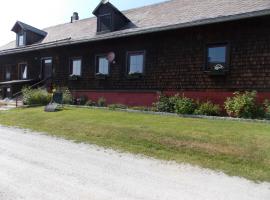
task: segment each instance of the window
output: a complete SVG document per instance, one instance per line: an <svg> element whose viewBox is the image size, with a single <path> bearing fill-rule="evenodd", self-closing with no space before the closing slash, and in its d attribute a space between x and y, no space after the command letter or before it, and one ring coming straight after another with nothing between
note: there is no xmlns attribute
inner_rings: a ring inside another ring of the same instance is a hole
<svg viewBox="0 0 270 200"><path fill-rule="evenodd" d="M106 56L97 56L97 58L96 65L97 63L96 69L96 73L99 74L104 75L108 75L109 73L109 62Z"/></svg>
<svg viewBox="0 0 270 200"><path fill-rule="evenodd" d="M28 68L27 64L20 64L19 67L19 71L20 75L19 73L19 78L23 80L28 78Z"/></svg>
<svg viewBox="0 0 270 200"><path fill-rule="evenodd" d="M71 75L80 76L81 76L81 70L82 60L80 59L71 59Z"/></svg>
<svg viewBox="0 0 270 200"><path fill-rule="evenodd" d="M145 54L142 50L141 52L130 52L129 51L127 60L128 66L127 65L128 69L128 74L135 74L140 73L141 75L144 71L144 60Z"/></svg>
<svg viewBox="0 0 270 200"><path fill-rule="evenodd" d="M52 64L52 59L45 59L44 62L46 64Z"/></svg>
<svg viewBox="0 0 270 200"><path fill-rule="evenodd" d="M111 31L112 27L112 21L111 14L104 14L106 15L102 15L98 17L98 32Z"/></svg>
<svg viewBox="0 0 270 200"><path fill-rule="evenodd" d="M21 46L25 45L24 38L24 34L18 34L18 46Z"/></svg>
<svg viewBox="0 0 270 200"><path fill-rule="evenodd" d="M5 73L5 80L11 80L11 70L9 66L7 68L6 66Z"/></svg>
<svg viewBox="0 0 270 200"><path fill-rule="evenodd" d="M209 71L225 71L228 66L228 49L227 45L223 45L225 44L221 45L212 45L207 47L207 59L206 70Z"/></svg>

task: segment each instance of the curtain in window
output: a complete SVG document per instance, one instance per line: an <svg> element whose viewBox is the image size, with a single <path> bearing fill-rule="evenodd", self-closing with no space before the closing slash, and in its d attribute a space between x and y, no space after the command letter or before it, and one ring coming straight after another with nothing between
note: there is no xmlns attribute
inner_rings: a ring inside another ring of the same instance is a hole
<svg viewBox="0 0 270 200"><path fill-rule="evenodd" d="M7 68L6 69L5 78L6 80L10 80L11 78L11 71L9 67Z"/></svg>
<svg viewBox="0 0 270 200"><path fill-rule="evenodd" d="M81 74L81 60L73 60L73 61L72 75L75 75L80 76Z"/></svg>
<svg viewBox="0 0 270 200"><path fill-rule="evenodd" d="M108 58L103 57L99 57L99 66L98 73L107 75L109 72L109 63L107 59Z"/></svg>
<svg viewBox="0 0 270 200"><path fill-rule="evenodd" d="M130 58L130 64L129 73L143 73L143 55L131 55Z"/></svg>
<svg viewBox="0 0 270 200"><path fill-rule="evenodd" d="M21 78L23 79L27 79L27 65L21 65Z"/></svg>
<svg viewBox="0 0 270 200"><path fill-rule="evenodd" d="M24 35L19 35L19 39L18 44L19 46L23 46L24 44Z"/></svg>

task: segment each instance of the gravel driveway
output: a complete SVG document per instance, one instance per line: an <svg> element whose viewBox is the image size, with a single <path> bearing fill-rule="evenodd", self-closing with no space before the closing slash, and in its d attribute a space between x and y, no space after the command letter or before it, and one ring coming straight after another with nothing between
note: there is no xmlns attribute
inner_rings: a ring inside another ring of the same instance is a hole
<svg viewBox="0 0 270 200"><path fill-rule="evenodd" d="M0 126L0 200L117 200L208 200L270 200L270 183L266 183L256 184L240 178L234 177L229 177L223 174L190 166L164 162L132 155L120 153L110 150L106 150L102 148L83 144L77 144L67 141L39 134L21 130L8 128Z"/></svg>

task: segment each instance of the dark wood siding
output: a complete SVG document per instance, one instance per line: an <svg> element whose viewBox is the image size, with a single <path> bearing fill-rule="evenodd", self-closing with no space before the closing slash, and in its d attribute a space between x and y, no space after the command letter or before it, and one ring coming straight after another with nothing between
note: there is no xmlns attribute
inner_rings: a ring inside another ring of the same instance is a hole
<svg viewBox="0 0 270 200"><path fill-rule="evenodd" d="M27 31L26 34L26 45L28 45L36 43L42 40L44 37L30 31Z"/></svg>
<svg viewBox="0 0 270 200"><path fill-rule="evenodd" d="M207 91L212 90L225 91L229 91L253 89L260 91L270 91L270 17L253 19L183 29L130 37L63 47L7 56L2 56L0 60L1 74L4 65L9 65L16 66L21 62L27 62L29 66L29 78L38 78L40 71L40 59L43 57L52 57L54 70L54 83L57 85L68 86L72 89L81 90L158 90L174 91L176 90L197 91ZM207 44L229 42L230 44L230 71L224 76L211 76L204 72L205 60L205 49ZM145 73L142 77L136 78L131 78L127 76L126 69L126 53L129 51L140 51L142 50L146 51L145 64ZM110 52L115 52L116 56L115 63L110 65L110 76L103 80L95 77L95 55ZM82 57L82 77L77 81L69 81L69 59L72 57Z"/></svg>

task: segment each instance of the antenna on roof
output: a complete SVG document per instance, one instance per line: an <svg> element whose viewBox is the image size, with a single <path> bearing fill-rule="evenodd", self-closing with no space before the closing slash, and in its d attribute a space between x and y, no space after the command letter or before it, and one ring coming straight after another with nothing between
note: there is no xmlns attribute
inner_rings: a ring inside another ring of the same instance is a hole
<svg viewBox="0 0 270 200"><path fill-rule="evenodd" d="M109 0L101 0L102 3L105 4L109 2Z"/></svg>

